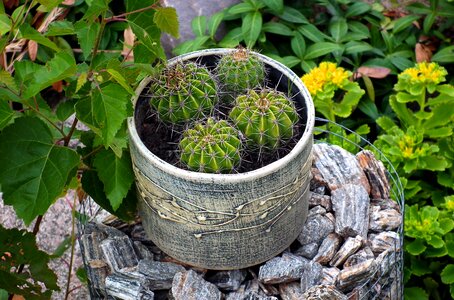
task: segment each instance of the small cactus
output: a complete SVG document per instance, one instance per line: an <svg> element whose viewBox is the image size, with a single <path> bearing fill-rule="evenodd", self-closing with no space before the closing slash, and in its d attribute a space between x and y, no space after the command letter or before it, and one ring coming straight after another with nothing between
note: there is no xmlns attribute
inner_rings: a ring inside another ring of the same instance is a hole
<svg viewBox="0 0 454 300"><path fill-rule="evenodd" d="M190 120L199 119L211 113L218 98L217 93L217 85L208 69L193 62L179 63L165 69L158 77L151 81L149 89L150 93L150 104L157 112L160 119L165 122L178 123L183 123Z"/></svg>
<svg viewBox="0 0 454 300"><path fill-rule="evenodd" d="M245 92L250 89L256 88L264 85L265 73L263 62L255 55L245 48L239 48L232 52L221 57L217 65L217 71L219 82L223 85L223 89L225 93L233 95L233 97Z"/></svg>
<svg viewBox="0 0 454 300"><path fill-rule="evenodd" d="M219 120L217 121L209 117L205 123L199 122L194 127L187 130L183 133L183 137L178 145L181 152L180 161L191 170L200 172L213 173L220 173L231 172L240 163L240 151L242 146L238 131L234 128L230 126L226 120Z"/></svg>
<svg viewBox="0 0 454 300"><path fill-rule="evenodd" d="M283 93L273 90L266 89L259 91L251 90L245 95L241 95L236 98L234 106L229 115L230 118L247 139L250 145L255 144L261 148L264 147L275 149L281 145L286 140L293 136L294 126L298 120L298 114L292 101L287 98Z"/></svg>

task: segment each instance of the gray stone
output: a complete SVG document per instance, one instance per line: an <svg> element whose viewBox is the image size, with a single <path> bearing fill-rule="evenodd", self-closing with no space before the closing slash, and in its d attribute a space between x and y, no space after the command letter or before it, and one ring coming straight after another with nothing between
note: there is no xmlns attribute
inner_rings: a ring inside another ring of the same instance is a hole
<svg viewBox="0 0 454 300"><path fill-rule="evenodd" d="M137 255L138 259L146 259L153 260L154 258L154 256L152 252L143 244L139 241L133 241L133 246Z"/></svg>
<svg viewBox="0 0 454 300"><path fill-rule="evenodd" d="M334 233L331 233L324 239L318 250L318 251L317 255L313 258L313 261L317 262L323 265L325 265L332 260L332 259L336 253L341 242L341 239L338 234Z"/></svg>
<svg viewBox="0 0 454 300"><path fill-rule="evenodd" d="M402 221L402 216L400 212L396 210L391 208L382 210L379 206L372 206L370 210L369 229L376 232L387 231L396 229L401 225Z"/></svg>
<svg viewBox="0 0 454 300"><path fill-rule="evenodd" d="M105 235L105 237L112 237L110 238L118 237L122 237L127 236L125 233L119 230L114 227L109 226L99 223L92 222L88 222L84 227L84 233L88 234L94 232L99 232Z"/></svg>
<svg viewBox="0 0 454 300"><path fill-rule="evenodd" d="M309 207L321 206L327 210L325 211L332 211L332 207L331 200L330 196L317 193L313 192L311 192L309 200Z"/></svg>
<svg viewBox="0 0 454 300"><path fill-rule="evenodd" d="M297 239L303 246L310 243L314 243L320 244L325 237L330 233L334 232L334 223L328 218L319 214L315 214L307 218L307 220L302 230Z"/></svg>
<svg viewBox="0 0 454 300"><path fill-rule="evenodd" d="M220 289L226 291L234 291L238 290L242 283L245 279L246 275L247 274L245 270L230 270L228 271L218 271L214 274L205 279L208 281L216 285Z"/></svg>
<svg viewBox="0 0 454 300"><path fill-rule="evenodd" d="M130 237L135 241L139 241L144 242L151 243L151 241L145 231L143 227L142 223L135 224L131 232Z"/></svg>
<svg viewBox="0 0 454 300"><path fill-rule="evenodd" d="M343 245L341 246L339 250L334 256L330 262L330 265L333 266L337 267L343 264L347 259L349 257L357 251L361 247L363 243L363 238L359 235L354 238L351 237L347 238Z"/></svg>
<svg viewBox="0 0 454 300"><path fill-rule="evenodd" d="M89 234L83 234L79 241L81 246L81 250L83 250L83 257L85 258L87 266L87 275L89 276L91 284L94 290L101 295L105 295L105 280L107 276L111 273L109 267L105 261L106 260L103 254L101 249L100 244L106 235L98 231L93 231Z"/></svg>
<svg viewBox="0 0 454 300"><path fill-rule="evenodd" d="M143 280L138 278L132 278L124 274L115 273L107 276L105 284L106 288L107 295L108 295L116 299L127 300L134 300L138 299L143 300L154 300L154 293L146 287Z"/></svg>
<svg viewBox="0 0 454 300"><path fill-rule="evenodd" d="M343 291L349 291L353 290L357 286L359 286L368 280L372 278L372 276L376 271L377 266L374 259L370 259L363 262L354 265L350 267L347 267L341 270L338 276L338 283L337 287Z"/></svg>
<svg viewBox="0 0 454 300"><path fill-rule="evenodd" d="M369 181L371 188L370 194L373 199L385 199L390 197L390 187L387 175L386 169L381 161L377 160L372 152L368 150L364 150L355 155L360 165L363 169Z"/></svg>
<svg viewBox="0 0 454 300"><path fill-rule="evenodd" d="M346 237L350 236L354 237L359 235L366 239L369 225L369 206L370 202L368 193L362 185L346 184L345 185L334 190L331 195L331 199L336 217L335 232L346 238Z"/></svg>
<svg viewBox="0 0 454 300"><path fill-rule="evenodd" d="M308 217L314 216L314 215L318 214L323 215L327 212L325 208L319 205L312 207L308 212Z"/></svg>
<svg viewBox="0 0 454 300"><path fill-rule="evenodd" d="M312 167L311 169L311 173L312 177L310 183L310 190L318 194L322 195L326 194L326 192L328 184L325 180L320 172L316 167Z"/></svg>
<svg viewBox="0 0 454 300"><path fill-rule="evenodd" d="M388 250L396 251L396 252L400 250L400 238L398 233L391 231L386 231L376 234L370 234L369 236L370 246L373 253L377 255Z"/></svg>
<svg viewBox="0 0 454 300"><path fill-rule="evenodd" d="M222 294L215 285L204 280L201 275L192 270L187 270L189 271L177 272L173 280L171 291L173 296L175 300L193 300L208 299L213 300L222 299Z"/></svg>
<svg viewBox="0 0 454 300"><path fill-rule="evenodd" d="M285 253L280 257L276 257L268 261L263 265L259 268L259 274L258 278L261 283L269 284L284 283L299 280L304 270L308 260L302 257L289 253Z"/></svg>
<svg viewBox="0 0 454 300"><path fill-rule="evenodd" d="M310 288L315 285L317 285L320 283L322 276L323 268L319 263L312 261L310 261L306 266L302 275L301 278L300 282L301 290L303 293Z"/></svg>
<svg viewBox="0 0 454 300"><path fill-rule="evenodd" d="M302 246L297 249L294 253L294 254L305 257L305 258L309 259L313 259L317 253L318 251L319 246L318 243L314 242Z"/></svg>
<svg viewBox="0 0 454 300"><path fill-rule="evenodd" d="M110 267L112 271L124 271L137 266L138 262L138 259L134 249L132 241L126 236L115 236L107 239L101 242L101 248L107 263Z"/></svg>
<svg viewBox="0 0 454 300"><path fill-rule="evenodd" d="M253 279L240 286L240 287L237 291L228 293L225 299L228 300L277 300L279 299L273 296L264 294L260 289L260 284L257 280Z"/></svg>
<svg viewBox="0 0 454 300"><path fill-rule="evenodd" d="M336 285L338 276L341 270L336 267L334 267L328 268L324 267L322 271L322 276L320 282L321 285Z"/></svg>
<svg viewBox="0 0 454 300"><path fill-rule="evenodd" d="M347 184L359 185L363 186L369 196L370 186L367 178L355 156L338 146L325 144L315 144L313 148L314 160L313 164L319 171L323 178L328 184L329 188L332 192L341 187Z"/></svg>
<svg viewBox="0 0 454 300"><path fill-rule="evenodd" d="M350 267L368 260L374 258L374 254L370 248L369 247L365 247L365 248L361 250L347 258L343 266L345 268Z"/></svg>
<svg viewBox="0 0 454 300"><path fill-rule="evenodd" d="M303 297L300 299L305 300L347 300L348 298L334 286L328 285L318 285L312 287L304 293Z"/></svg>
<svg viewBox="0 0 454 300"><path fill-rule="evenodd" d="M147 279L151 290L155 290L170 289L172 286L173 279L176 273L185 271L185 268L177 264L169 262L162 262L143 259L138 264L138 272L144 275Z"/></svg>
<svg viewBox="0 0 454 300"><path fill-rule="evenodd" d="M296 282L293 282L289 283L279 284L279 290L282 300L298 300L302 299L303 294L300 283Z"/></svg>

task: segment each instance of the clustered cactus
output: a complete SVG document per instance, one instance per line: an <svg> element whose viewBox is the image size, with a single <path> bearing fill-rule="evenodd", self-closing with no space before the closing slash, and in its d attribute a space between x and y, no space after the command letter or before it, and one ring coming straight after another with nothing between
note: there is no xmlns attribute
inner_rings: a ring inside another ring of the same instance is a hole
<svg viewBox="0 0 454 300"><path fill-rule="evenodd" d="M196 171L213 173L230 172L240 163L240 152L242 145L238 131L228 124L227 120L216 120L212 118L208 118L206 122L198 122L194 127L190 128L183 133L183 137L179 144L181 152L181 162L188 166L189 169Z"/></svg>
<svg viewBox="0 0 454 300"><path fill-rule="evenodd" d="M293 136L294 126L298 120L298 115L292 101L287 98L283 93L274 90L264 89L259 91L251 90L246 94L238 96L235 101L235 105L228 116L251 143L263 147L267 147L275 149L285 140L289 139Z"/></svg>
<svg viewBox="0 0 454 300"><path fill-rule="evenodd" d="M265 70L262 61L255 55L246 49L241 48L221 57L217 65L217 72L219 80L222 84L227 94L235 97L240 94L247 92L248 90L256 88L263 85L265 76Z"/></svg>
<svg viewBox="0 0 454 300"><path fill-rule="evenodd" d="M217 93L217 86L216 82L208 69L193 62L178 63L173 66L166 69L157 77L152 80L149 89L153 91L150 95L150 104L157 112L160 119L165 122L177 123L183 123L194 119L198 119L206 115L211 113L218 98Z"/></svg>
<svg viewBox="0 0 454 300"><path fill-rule="evenodd" d="M226 173L233 172L240 164L244 146L242 140L249 149L274 150L286 143L294 134L294 129L299 117L294 104L284 93L265 87L265 69L263 63L257 56L246 49L241 48L223 56L219 60L213 74L205 67L193 62L180 62L166 69L156 78L152 80L149 87L150 92L150 105L156 112L160 120L166 123L185 124L186 128L179 143L180 162L190 170L211 173ZM214 118L215 106L220 101L224 101L223 105L229 108L228 119L222 113ZM188 121L194 121L192 127ZM218 98L219 93L224 96Z"/></svg>

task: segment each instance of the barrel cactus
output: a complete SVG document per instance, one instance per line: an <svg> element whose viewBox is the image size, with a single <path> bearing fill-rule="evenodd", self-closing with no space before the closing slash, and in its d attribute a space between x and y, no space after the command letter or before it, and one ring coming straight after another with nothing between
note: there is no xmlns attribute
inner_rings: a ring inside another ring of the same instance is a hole
<svg viewBox="0 0 454 300"><path fill-rule="evenodd" d="M200 118L211 113L218 98L217 85L213 77L207 68L192 62L181 63L165 68L162 73L151 81L149 88L150 105L157 111L160 120L177 124Z"/></svg>
<svg viewBox="0 0 454 300"><path fill-rule="evenodd" d="M287 98L284 94L275 90L268 89L264 89L259 91L251 90L246 95L241 95L236 98L234 107L229 114L230 119L232 120L248 141L249 145L255 145L261 148L265 148L276 149L286 141L292 137L294 132L294 127L298 120L298 114L292 101Z"/></svg>
<svg viewBox="0 0 454 300"><path fill-rule="evenodd" d="M263 62L254 54L244 48L239 48L221 57L217 65L217 72L219 80L219 83L223 85L223 91L228 95L233 95L233 99L239 94L245 92L250 89L264 85L265 73Z"/></svg>
<svg viewBox="0 0 454 300"><path fill-rule="evenodd" d="M240 161L240 153L242 146L238 130L229 125L226 120L216 120L213 118L209 118L204 122L197 122L194 127L188 129L183 133L183 137L178 145L181 152L180 157L181 163L187 166L190 170L209 173L228 173L234 170Z"/></svg>

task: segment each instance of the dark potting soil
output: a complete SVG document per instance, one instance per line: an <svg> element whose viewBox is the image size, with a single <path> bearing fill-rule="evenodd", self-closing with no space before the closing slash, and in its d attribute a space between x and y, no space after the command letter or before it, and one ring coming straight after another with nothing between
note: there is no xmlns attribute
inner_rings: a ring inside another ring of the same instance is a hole
<svg viewBox="0 0 454 300"><path fill-rule="evenodd" d="M178 144L181 138L183 132L188 125L169 125L159 120L155 112L152 111L145 98L142 98L138 101L143 103L142 110L143 121L136 124L139 135L144 144L150 151L163 160L173 165L183 169L187 169L179 160L179 153ZM232 172L235 173L243 173L257 169L267 165L283 157L291 151L303 134L305 127L301 121L295 127L293 137L278 149L273 151L265 149L247 149L245 142L242 155L242 160L239 167ZM216 109L215 117L219 119L226 119L229 108Z"/></svg>

